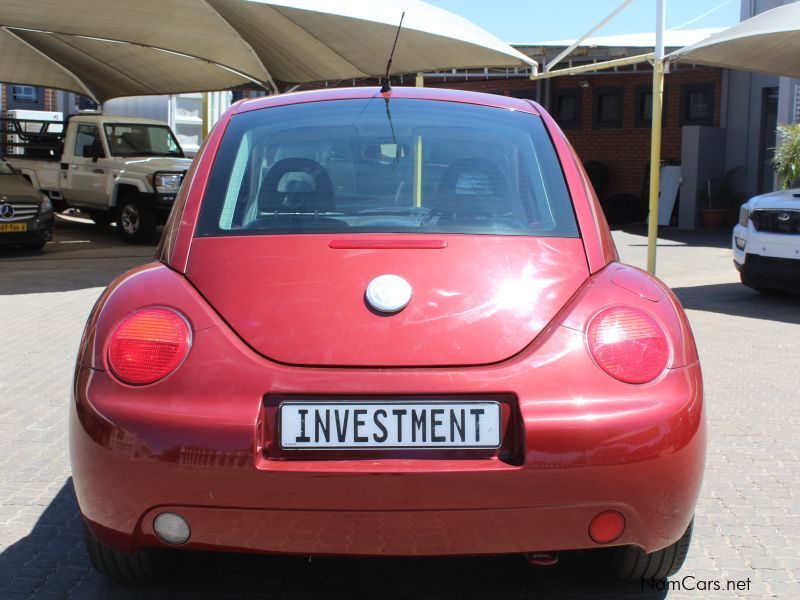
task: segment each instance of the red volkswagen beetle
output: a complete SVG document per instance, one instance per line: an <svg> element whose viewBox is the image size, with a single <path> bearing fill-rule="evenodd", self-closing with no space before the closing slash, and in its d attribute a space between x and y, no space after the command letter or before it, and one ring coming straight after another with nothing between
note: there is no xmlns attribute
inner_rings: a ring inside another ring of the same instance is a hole
<svg viewBox="0 0 800 600"><path fill-rule="evenodd" d="M71 416L71 457L76 493L86 525L87 549L97 569L115 578L145 578L163 564L152 552L166 548L318 555L404 556L526 554L536 562L552 562L561 550L602 548L613 575L662 578L679 569L686 555L704 465L705 433L701 372L689 324L674 294L647 273L619 264L611 236L580 162L559 128L542 108L527 100L446 90L357 88L290 94L236 104L210 133L183 185L154 261L122 275L105 290L90 316L79 351Z"/></svg>

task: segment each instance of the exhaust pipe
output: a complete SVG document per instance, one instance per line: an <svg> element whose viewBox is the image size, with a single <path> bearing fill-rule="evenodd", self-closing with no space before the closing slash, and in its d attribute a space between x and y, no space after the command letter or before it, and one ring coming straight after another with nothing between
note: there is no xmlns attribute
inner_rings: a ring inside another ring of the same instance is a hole
<svg viewBox="0 0 800 600"><path fill-rule="evenodd" d="M553 551L551 552L534 552L526 553L525 556L529 563L536 566L550 566L555 565L558 561L558 551Z"/></svg>

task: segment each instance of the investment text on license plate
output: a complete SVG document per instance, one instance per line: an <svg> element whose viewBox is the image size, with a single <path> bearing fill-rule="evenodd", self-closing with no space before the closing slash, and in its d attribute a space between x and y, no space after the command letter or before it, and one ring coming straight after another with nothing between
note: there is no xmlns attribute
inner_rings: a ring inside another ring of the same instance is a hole
<svg viewBox="0 0 800 600"><path fill-rule="evenodd" d="M501 423L501 411L499 403L494 401L475 401L455 402L451 401L371 403L361 402L300 402L286 401L280 407L280 446L285 449L398 448L496 448L500 446Z"/></svg>

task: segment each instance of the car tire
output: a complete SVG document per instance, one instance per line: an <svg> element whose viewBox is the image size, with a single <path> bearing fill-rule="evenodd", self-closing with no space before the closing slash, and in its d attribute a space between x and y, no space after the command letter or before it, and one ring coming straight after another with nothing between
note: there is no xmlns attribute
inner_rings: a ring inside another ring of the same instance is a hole
<svg viewBox="0 0 800 600"><path fill-rule="evenodd" d="M96 225L103 227L107 226L111 223L112 217L109 211L103 211L93 210L88 213L89 215Z"/></svg>
<svg viewBox="0 0 800 600"><path fill-rule="evenodd" d="M155 236L156 228L158 223L157 216L150 206L135 192L120 193L118 198L116 220L120 235L125 242L132 243L145 243L152 240Z"/></svg>
<svg viewBox="0 0 800 600"><path fill-rule="evenodd" d="M26 242L21 244L21 249L28 250L39 251L43 249L46 243L47 242L43 240L32 242Z"/></svg>
<svg viewBox="0 0 800 600"><path fill-rule="evenodd" d="M101 543L93 534L84 522L84 539L87 553L95 570L109 579L126 582L142 582L157 579L166 569L169 564L169 551L150 548L144 548L131 555L124 554Z"/></svg>
<svg viewBox="0 0 800 600"><path fill-rule="evenodd" d="M682 566L686 558L691 542L694 518L692 519L686 531L677 542L660 550L648 554L636 546L624 546L610 549L609 558L609 572L615 579L631 581L638 581L644 579L662 580L678 571Z"/></svg>

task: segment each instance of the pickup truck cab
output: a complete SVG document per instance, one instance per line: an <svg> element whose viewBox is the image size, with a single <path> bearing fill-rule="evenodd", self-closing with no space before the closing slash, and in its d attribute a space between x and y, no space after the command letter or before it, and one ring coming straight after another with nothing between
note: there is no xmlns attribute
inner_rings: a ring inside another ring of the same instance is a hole
<svg viewBox="0 0 800 600"><path fill-rule="evenodd" d="M57 209L76 207L87 213L101 226L115 220L122 239L128 242L143 242L152 239L158 224L165 222L192 159L187 158L168 125L162 121L109 115L73 115L63 123L45 122L34 135L29 126L16 126L12 120L6 124L6 130L13 131L20 141L6 158L35 187L50 197Z"/></svg>

